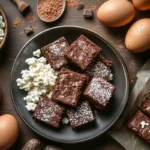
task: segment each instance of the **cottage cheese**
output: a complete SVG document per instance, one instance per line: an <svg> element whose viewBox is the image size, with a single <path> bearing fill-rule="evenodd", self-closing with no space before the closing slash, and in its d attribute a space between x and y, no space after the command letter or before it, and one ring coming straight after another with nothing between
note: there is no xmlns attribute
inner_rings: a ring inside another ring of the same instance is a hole
<svg viewBox="0 0 150 150"><path fill-rule="evenodd" d="M46 60L44 57L40 57L41 53L40 50L36 50L33 54L35 56L40 58L36 58L34 57L26 59L25 63L29 65L29 69L22 70L21 73L22 77L17 79L16 81L19 88L24 90L27 91L27 95L28 96L24 97L24 101L26 101L27 102L25 107L26 107L28 111L34 111L38 102L40 98L40 96L44 95L50 98L52 94L52 90L54 85L55 85L55 81L57 77L58 73L51 68L50 64L47 64Z"/></svg>
<svg viewBox="0 0 150 150"><path fill-rule="evenodd" d="M5 22L3 20L3 18L0 14L0 43L3 41L4 37Z"/></svg>

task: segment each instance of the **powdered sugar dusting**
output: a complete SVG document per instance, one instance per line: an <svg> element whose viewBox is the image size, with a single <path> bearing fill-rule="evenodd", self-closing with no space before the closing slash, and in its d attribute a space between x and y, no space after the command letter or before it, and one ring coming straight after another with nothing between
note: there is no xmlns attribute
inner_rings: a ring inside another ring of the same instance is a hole
<svg viewBox="0 0 150 150"><path fill-rule="evenodd" d="M109 100L112 96L112 94L114 90L114 86L105 80L101 78L93 78L90 84L89 89L87 93L90 95L92 95L93 99L100 100L105 99Z"/></svg>
<svg viewBox="0 0 150 150"><path fill-rule="evenodd" d="M81 105L79 107L78 106L76 111L74 110L69 110L68 113L69 118L70 122L73 127L78 127L82 125L86 124L93 121L95 118L90 106L88 102L87 101L83 101Z"/></svg>

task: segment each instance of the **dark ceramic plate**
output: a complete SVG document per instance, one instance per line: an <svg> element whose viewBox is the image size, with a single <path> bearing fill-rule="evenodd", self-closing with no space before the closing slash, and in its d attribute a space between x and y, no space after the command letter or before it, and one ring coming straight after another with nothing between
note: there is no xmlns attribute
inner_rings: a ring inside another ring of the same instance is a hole
<svg viewBox="0 0 150 150"><path fill-rule="evenodd" d="M48 139L59 142L64 143L76 143L85 141L90 140L105 133L116 121L122 113L127 102L128 95L129 89L129 82L127 70L123 61L121 57L111 45L98 35L95 33L86 29L80 27L70 26L63 26L59 27L53 28L43 31L26 43L19 53L14 63L11 74L11 94L14 105L18 113L26 124L33 130L40 135ZM113 83L117 88L108 108L104 112L96 113L96 121L94 125L88 128L78 131L73 131L69 125L62 125L60 129L55 129L49 126L39 123L32 119L32 113L27 111L25 107L25 103L22 98L27 94L21 90L17 87L16 80L18 78L22 75L20 75L21 70L26 69L27 65L24 63L26 59L33 56L32 52L64 35L70 44L71 43L78 38L82 34L86 36L103 49L102 54L107 58L113 60L114 64L113 69L114 78Z"/></svg>

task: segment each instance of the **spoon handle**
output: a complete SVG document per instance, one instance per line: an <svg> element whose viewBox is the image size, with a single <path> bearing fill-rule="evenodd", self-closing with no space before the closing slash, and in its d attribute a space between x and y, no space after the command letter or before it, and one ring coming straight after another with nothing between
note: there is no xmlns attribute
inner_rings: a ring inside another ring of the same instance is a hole
<svg viewBox="0 0 150 150"><path fill-rule="evenodd" d="M18 8L18 9L22 14L24 10L29 7L29 6L30 5L25 2L21 0L10 0L15 3Z"/></svg>

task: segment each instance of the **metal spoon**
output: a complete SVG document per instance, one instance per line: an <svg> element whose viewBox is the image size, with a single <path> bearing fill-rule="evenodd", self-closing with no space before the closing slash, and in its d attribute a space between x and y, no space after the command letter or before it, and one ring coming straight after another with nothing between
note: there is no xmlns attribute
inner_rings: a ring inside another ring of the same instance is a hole
<svg viewBox="0 0 150 150"><path fill-rule="evenodd" d="M45 22L50 23L57 21L63 14L65 10L66 6L66 0L62 0L63 4L63 5L60 15L54 20L49 20L51 21L45 20L41 17L39 13L38 8L39 1L40 1L42 0L38 0L37 7L37 13L40 19Z"/></svg>

